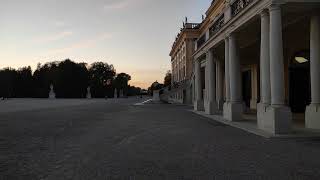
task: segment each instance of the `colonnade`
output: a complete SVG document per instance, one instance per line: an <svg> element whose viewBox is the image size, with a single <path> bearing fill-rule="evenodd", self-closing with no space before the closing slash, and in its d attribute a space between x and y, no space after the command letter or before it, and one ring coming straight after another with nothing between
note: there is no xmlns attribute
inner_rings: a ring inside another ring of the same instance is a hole
<svg viewBox="0 0 320 180"><path fill-rule="evenodd" d="M262 11L260 15L261 19L261 33L260 56L260 101L257 106L257 120L258 128L274 134L282 134L291 133L292 115L290 108L286 105L285 98L285 82L283 42L283 29L281 7L277 4L272 4L269 8ZM196 91L195 110L200 110L199 102L204 104L204 109L207 114L216 114L221 108L222 101L224 98L223 111L223 118L230 121L241 121L244 108L242 96L242 88L241 69L239 53L239 47L236 34L232 32L226 36L224 40L225 48L224 71L225 73L223 78L222 61L215 59L214 52L212 48L206 53L206 81L205 89L207 93L207 98L203 99L200 94L202 91L200 73L200 60L195 60L195 86ZM320 129L320 38L320 18L319 14L314 14L311 19L310 45L311 81L312 104L306 108L306 127L316 129ZM225 86L225 93L222 92Z"/></svg>

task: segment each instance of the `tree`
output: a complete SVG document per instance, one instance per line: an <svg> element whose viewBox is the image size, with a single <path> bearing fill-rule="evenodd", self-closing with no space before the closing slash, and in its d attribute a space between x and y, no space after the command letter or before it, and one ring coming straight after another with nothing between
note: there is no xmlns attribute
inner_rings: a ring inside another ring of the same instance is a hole
<svg viewBox="0 0 320 180"><path fill-rule="evenodd" d="M48 98L50 89L50 85L54 83L56 79L58 66L59 62L50 62L43 65L39 64L38 64L37 68L33 75L34 90L34 94L33 97L40 98Z"/></svg>
<svg viewBox="0 0 320 180"><path fill-rule="evenodd" d="M128 83L131 79L131 76L125 73L122 73L118 74L114 80L114 88L117 89L118 95L119 98L119 94L120 90L123 90L123 93L126 94L127 94L128 90Z"/></svg>
<svg viewBox="0 0 320 180"><path fill-rule="evenodd" d="M136 96L141 94L141 88L133 86L130 86L129 84L128 89L127 95L130 96Z"/></svg>
<svg viewBox="0 0 320 180"><path fill-rule="evenodd" d="M156 80L155 82L151 84L152 85L148 88L148 92L151 96L152 95L154 90L159 90L163 88L164 86L165 85L158 83Z"/></svg>
<svg viewBox="0 0 320 180"><path fill-rule="evenodd" d="M68 59L59 63L57 68L56 75L53 82L56 95L56 97L61 98L82 98L86 97L86 91L89 83L88 80L88 71L85 63L76 63Z"/></svg>
<svg viewBox="0 0 320 180"><path fill-rule="evenodd" d="M15 74L14 87L15 97L21 98L25 98L27 97L29 98L33 96L34 88L33 78L32 71L30 66L26 67L24 67L17 70Z"/></svg>
<svg viewBox="0 0 320 180"><path fill-rule="evenodd" d="M17 73L15 69L7 68L0 70L0 82L1 84L0 89L0 93L1 97L9 98L10 97L14 97L15 91L14 93L15 87L15 85Z"/></svg>
<svg viewBox="0 0 320 180"><path fill-rule="evenodd" d="M164 85L165 87L170 86L171 86L172 75L171 71L167 71L167 72L164 79Z"/></svg>
<svg viewBox="0 0 320 180"><path fill-rule="evenodd" d="M51 84L52 84L57 98L85 98L87 93L87 87L91 86L91 94L93 98L113 97L115 88L119 91L123 90L124 94L133 95L140 94L141 89L133 86L129 86L128 83L131 79L131 76L125 73L121 73L116 76L116 72L113 66L102 62L94 62L88 69L86 63L76 63L68 59L60 62L56 61L46 63L42 65L39 63L36 70L32 73L31 67L24 67L17 70L10 68L0 69L0 97L14 97L23 98L27 97L48 98Z"/></svg>
<svg viewBox="0 0 320 180"><path fill-rule="evenodd" d="M106 96L111 97L113 96L113 91L112 84L108 84L107 82L112 82L116 74L116 71L113 66L106 63L100 62L96 62L92 64L91 65L89 69L89 85L90 83L92 97L97 98L102 98Z"/></svg>

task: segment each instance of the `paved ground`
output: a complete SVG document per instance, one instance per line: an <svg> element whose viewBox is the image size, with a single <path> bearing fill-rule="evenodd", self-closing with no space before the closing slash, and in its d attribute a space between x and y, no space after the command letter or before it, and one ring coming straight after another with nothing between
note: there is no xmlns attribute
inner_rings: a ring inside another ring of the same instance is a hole
<svg viewBox="0 0 320 180"><path fill-rule="evenodd" d="M219 123L208 123L207 119L187 111L185 106L153 104L141 106L132 106L139 100L135 99L128 99L117 102L113 100L95 100L90 103L77 103L67 106L47 106L38 110L25 108L21 108L13 112L1 111L0 116L0 180L29 179L33 180L42 179L54 180L65 179L85 180L102 179L106 180L117 179L135 180L168 179L180 180L243 179L277 179L281 180L308 179L320 179L320 139L298 140L268 140Z"/></svg>

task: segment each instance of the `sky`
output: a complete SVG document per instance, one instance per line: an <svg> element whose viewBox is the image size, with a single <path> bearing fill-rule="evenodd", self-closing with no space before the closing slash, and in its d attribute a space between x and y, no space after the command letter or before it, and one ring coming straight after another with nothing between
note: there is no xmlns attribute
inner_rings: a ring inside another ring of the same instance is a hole
<svg viewBox="0 0 320 180"><path fill-rule="evenodd" d="M201 22L201 17L209 6L212 0L0 0L0 68L10 67L17 68L30 65L34 70L38 63L43 63L54 61L60 61L68 58L76 62L85 62L89 64L98 61L113 64L118 73L124 72L132 75L131 85L147 88L154 81L162 82L166 72L171 69L169 53L173 42L186 16L190 22Z"/></svg>

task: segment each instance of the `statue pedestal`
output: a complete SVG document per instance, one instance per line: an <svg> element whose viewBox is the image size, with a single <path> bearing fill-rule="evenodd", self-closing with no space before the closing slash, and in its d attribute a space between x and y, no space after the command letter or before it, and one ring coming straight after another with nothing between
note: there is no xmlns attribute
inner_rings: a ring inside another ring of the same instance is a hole
<svg viewBox="0 0 320 180"><path fill-rule="evenodd" d="M91 99L92 98L91 94L91 90L89 86L87 89L87 93L86 97L87 99Z"/></svg>
<svg viewBox="0 0 320 180"><path fill-rule="evenodd" d="M158 102L160 101L160 91L158 90L154 90L153 93L153 101Z"/></svg>

